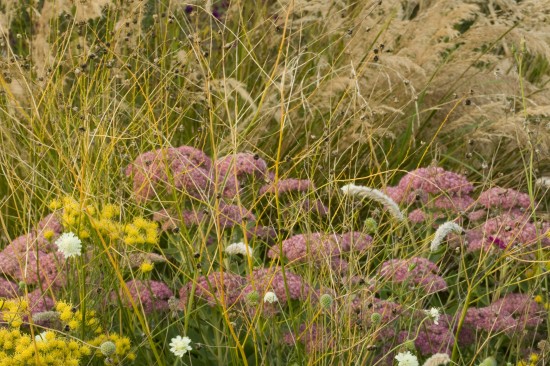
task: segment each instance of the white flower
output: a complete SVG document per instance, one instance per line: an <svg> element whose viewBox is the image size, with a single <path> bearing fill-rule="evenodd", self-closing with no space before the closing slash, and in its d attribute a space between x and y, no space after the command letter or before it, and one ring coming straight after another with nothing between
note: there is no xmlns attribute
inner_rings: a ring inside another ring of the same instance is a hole
<svg viewBox="0 0 550 366"><path fill-rule="evenodd" d="M440 313L438 309L434 307L432 307L432 308L428 310L424 310L424 311L433 321L435 325L438 325L439 323Z"/></svg>
<svg viewBox="0 0 550 366"><path fill-rule="evenodd" d="M264 296L264 302L271 303L277 302L279 300L274 292L266 292Z"/></svg>
<svg viewBox="0 0 550 366"><path fill-rule="evenodd" d="M408 351L406 352L400 353L395 356L395 358L398 362L398 366L419 366L419 363L417 357L412 354L412 353Z"/></svg>
<svg viewBox="0 0 550 366"><path fill-rule="evenodd" d="M225 248L225 252L230 255L235 255L240 254L244 256L248 256L252 257L253 255L253 249L244 243L242 242L237 242L239 243L234 243L230 245Z"/></svg>
<svg viewBox="0 0 550 366"><path fill-rule="evenodd" d="M378 202L382 204L397 220L402 221L406 218L400 210L398 206L393 199L382 192L376 189L371 188L362 186L358 186L354 184L349 184L341 187L342 192L346 195L354 196L359 197L366 197Z"/></svg>
<svg viewBox="0 0 550 366"><path fill-rule="evenodd" d="M39 343L40 342L45 342L47 341L46 336L47 331L45 331L38 334L35 337L35 342Z"/></svg>
<svg viewBox="0 0 550 366"><path fill-rule="evenodd" d="M183 336L178 336L173 338L172 338L170 343L169 346L171 347L170 350L175 356L179 357L183 357L184 354L192 350L192 347L190 346L191 342L192 342L190 338L186 336L182 337Z"/></svg>
<svg viewBox="0 0 550 366"><path fill-rule="evenodd" d="M430 248L432 252L437 250L445 238L449 233L454 232L460 234L464 233L464 229L459 225L453 222L446 222L438 227L438 229L436 230L434 238L431 243Z"/></svg>
<svg viewBox="0 0 550 366"><path fill-rule="evenodd" d="M80 256L82 248L81 241L73 232L67 232L69 233L64 233L57 239L55 243L58 248L58 251L62 253L66 259L70 257L76 256Z"/></svg>
<svg viewBox="0 0 550 366"><path fill-rule="evenodd" d="M444 353L436 353L426 360L423 366L436 366L445 365L449 363L451 361L449 355L448 355Z"/></svg>

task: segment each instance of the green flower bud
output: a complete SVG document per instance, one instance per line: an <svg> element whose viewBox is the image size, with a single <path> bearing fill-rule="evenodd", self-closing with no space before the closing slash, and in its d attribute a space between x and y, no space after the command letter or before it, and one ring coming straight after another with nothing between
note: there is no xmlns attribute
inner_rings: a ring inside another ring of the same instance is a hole
<svg viewBox="0 0 550 366"><path fill-rule="evenodd" d="M260 296L258 292L256 291L252 291L246 295L246 302L251 305L256 305L258 304L260 300Z"/></svg>
<svg viewBox="0 0 550 366"><path fill-rule="evenodd" d="M371 322L376 325L380 323L382 319L382 318L381 314L375 312L371 314Z"/></svg>
<svg viewBox="0 0 550 366"><path fill-rule="evenodd" d="M116 351L116 344L110 341L106 341L100 345L100 350L103 355L108 357L109 356L113 355Z"/></svg>
<svg viewBox="0 0 550 366"><path fill-rule="evenodd" d="M369 233L375 233L377 230L378 226L377 221L373 218L367 218L364 223L366 231Z"/></svg>
<svg viewBox="0 0 550 366"><path fill-rule="evenodd" d="M478 366L497 366L497 363L494 357L489 357L482 361L482 363Z"/></svg>
<svg viewBox="0 0 550 366"><path fill-rule="evenodd" d="M330 308L333 302L333 299L331 295L327 294L323 294L320 298L319 301L322 308L326 309Z"/></svg>

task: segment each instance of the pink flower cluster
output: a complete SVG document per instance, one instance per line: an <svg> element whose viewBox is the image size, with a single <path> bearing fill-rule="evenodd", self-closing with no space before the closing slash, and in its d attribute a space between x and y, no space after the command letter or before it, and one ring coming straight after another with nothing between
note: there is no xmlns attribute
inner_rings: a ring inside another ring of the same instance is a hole
<svg viewBox="0 0 550 366"><path fill-rule="evenodd" d="M301 234L295 235L283 241L281 244L283 256L291 262L304 262L308 259L312 258L317 260L327 258L339 256L343 253L354 251L362 252L368 249L372 243L372 239L369 235L359 232L349 232L342 234L327 234L321 233ZM269 250L268 255L271 258L278 258L280 253L280 247L276 245Z"/></svg>
<svg viewBox="0 0 550 366"><path fill-rule="evenodd" d="M500 299L485 307L477 308L473 307L468 309L464 323L465 327L478 331L483 331L491 333L496 333L503 332L510 335L525 329L536 328L544 322L546 317L543 307L537 303L527 294L512 293L506 295Z"/></svg>
<svg viewBox="0 0 550 366"><path fill-rule="evenodd" d="M163 311L168 310L168 299L173 296L173 293L165 283L159 281L147 280L131 280L125 283L132 299L132 300L139 309L141 305L145 313L150 313L154 311ZM111 301L114 303L118 303L119 297L124 307L133 307L125 292L121 288L120 293L111 293Z"/></svg>
<svg viewBox="0 0 550 366"><path fill-rule="evenodd" d="M190 282L185 285L179 290L180 300L180 307L185 308L188 304L188 300L194 286L194 297L207 302L211 307L222 301L222 295L225 306L229 307L235 304L241 298L242 290L247 280L239 275L226 272L215 272L205 276L200 276L196 281L196 283Z"/></svg>
<svg viewBox="0 0 550 366"><path fill-rule="evenodd" d="M245 183L240 181L247 176L258 178L265 178L267 173L267 165L265 161L258 156L250 153L236 153L238 154L224 156L218 159L215 163L218 173L217 182L224 197L231 198L235 197L241 191L241 185Z"/></svg>
<svg viewBox="0 0 550 366"><path fill-rule="evenodd" d="M189 146L182 146L177 148L169 148L159 149L141 154L127 168L125 172L128 177L132 177L133 181L133 188L135 196L138 201L147 201L153 197L162 184L168 183L170 179L173 179L175 188L184 190L189 194L200 198L208 194L211 187L211 159L202 151ZM170 191L172 186L168 184L165 186Z"/></svg>
<svg viewBox="0 0 550 366"><path fill-rule="evenodd" d="M447 289L447 283L442 277L438 275L439 267L427 259L416 257L409 260L401 259L394 259L384 262L379 270L379 274L382 279L399 284L405 284L414 288L417 287L428 293L443 291Z"/></svg>
<svg viewBox="0 0 550 366"><path fill-rule="evenodd" d="M505 209L522 208L527 209L532 205L528 194L522 193L512 189L507 189L500 187L493 187L481 193L477 201L488 209L496 208Z"/></svg>
<svg viewBox="0 0 550 366"><path fill-rule="evenodd" d="M290 178L288 179L282 179L272 183L262 186L259 191L260 195L269 194L279 194L277 195L286 194L292 192L307 192L315 188L313 184L310 180L305 180Z"/></svg>

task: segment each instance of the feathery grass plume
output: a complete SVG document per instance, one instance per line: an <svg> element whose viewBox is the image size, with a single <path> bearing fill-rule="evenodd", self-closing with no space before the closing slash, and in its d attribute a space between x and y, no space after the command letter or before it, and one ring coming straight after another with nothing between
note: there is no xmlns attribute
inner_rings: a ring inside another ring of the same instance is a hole
<svg viewBox="0 0 550 366"><path fill-rule="evenodd" d="M394 200L387 195L380 191L376 189L371 188L362 186L358 186L352 183L341 187L342 192L346 195L357 197L366 197L378 202L382 204L392 215L395 218L399 221L404 221L405 217Z"/></svg>
<svg viewBox="0 0 550 366"><path fill-rule="evenodd" d="M252 257L253 255L253 248L250 247L243 242L237 242L239 243L235 243L231 244L225 248L225 252L229 255L235 255L240 254L245 257L249 256Z"/></svg>
<svg viewBox="0 0 550 366"><path fill-rule="evenodd" d="M429 249L433 252L437 250L440 246L442 242L449 233L454 232L460 234L465 232L463 228L459 225L453 222L449 221L439 226L435 233L434 239L432 241Z"/></svg>
<svg viewBox="0 0 550 366"><path fill-rule="evenodd" d="M428 358L423 365L424 366L437 366L444 365L448 364L451 360L448 354L444 353L437 353Z"/></svg>

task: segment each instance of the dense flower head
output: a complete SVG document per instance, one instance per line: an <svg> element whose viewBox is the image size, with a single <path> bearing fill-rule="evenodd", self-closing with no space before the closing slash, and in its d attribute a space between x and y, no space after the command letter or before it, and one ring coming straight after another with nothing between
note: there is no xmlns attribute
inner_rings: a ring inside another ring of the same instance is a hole
<svg viewBox="0 0 550 366"><path fill-rule="evenodd" d="M182 225L188 227L198 225L203 221L206 216L205 212L197 210L183 210L181 213L181 218L174 214L168 209L163 209L153 213L153 220L161 224L161 230L164 231L174 230Z"/></svg>
<svg viewBox="0 0 550 366"><path fill-rule="evenodd" d="M425 356L440 352L451 352L455 341L454 331L451 317L446 315L442 315L437 324L433 322L424 322L419 329L414 342L416 348L421 354Z"/></svg>
<svg viewBox="0 0 550 366"><path fill-rule="evenodd" d="M458 195L462 195L470 193L473 189L473 185L469 182L465 176L447 171L440 167L428 167L426 168L420 168L407 173L399 182L398 187L402 189L406 192L416 191L417 190L431 194L440 194L444 193Z"/></svg>
<svg viewBox="0 0 550 366"><path fill-rule="evenodd" d="M17 284L4 278L0 278L0 298L6 298L8 299L13 298L18 296L20 291Z"/></svg>
<svg viewBox="0 0 550 366"><path fill-rule="evenodd" d="M259 191L260 195L269 194L275 194L279 195L288 193L293 192L302 192L306 193L314 189L314 184L309 180L289 178L287 179L282 179L272 183L262 186Z"/></svg>
<svg viewBox="0 0 550 366"><path fill-rule="evenodd" d="M277 303L264 303L263 308L265 315L272 315L278 313L280 306L284 306L290 299L295 300L305 300L311 295L315 293L306 282L298 275L286 270L283 276L281 267L273 267L271 268L262 268L254 270L247 278L247 284L243 290L244 297L251 292L256 292L263 297L268 292L274 293L277 299Z"/></svg>
<svg viewBox="0 0 550 366"><path fill-rule="evenodd" d="M115 333L107 335L108 334L101 334L96 337L89 342L91 346L96 347L95 355L101 357L109 357L110 361L114 364L121 364L125 360L131 361L135 359L136 355L132 352L132 348L131 343L129 338ZM102 352L101 345L107 342L114 343L115 347L115 352L107 356Z"/></svg>
<svg viewBox="0 0 550 366"><path fill-rule="evenodd" d="M244 221L255 221L256 217L252 213L252 212L242 206L228 204L224 202L220 202L218 208L219 210L215 213L222 229L230 228L236 225L240 225Z"/></svg>
<svg viewBox="0 0 550 366"><path fill-rule="evenodd" d="M527 209L532 205L528 194L517 191L513 189L508 189L500 187L494 187L484 191L479 195L478 202L488 209L497 208L503 209L522 208Z"/></svg>
<svg viewBox="0 0 550 366"><path fill-rule="evenodd" d="M170 351L176 356L181 358L186 353L192 350L192 347L190 346L191 342L190 338L186 336L183 337L179 335L171 339L171 341L169 345L170 347Z"/></svg>
<svg viewBox="0 0 550 366"><path fill-rule="evenodd" d="M407 352L398 353L395 357L396 361L398 362L398 366L419 366L419 363L417 357L413 355L410 351L405 351Z"/></svg>
<svg viewBox="0 0 550 366"><path fill-rule="evenodd" d="M393 259L383 263L379 272L381 277L391 282L406 284L414 287L418 287L429 293L443 291L447 289L447 283L442 277L438 275L439 267L427 259L416 257L409 260L399 259Z"/></svg>
<svg viewBox="0 0 550 366"><path fill-rule="evenodd" d="M13 273L14 278L28 285L41 285L46 288L51 286L57 288L64 286L66 283L66 279L65 272L61 270L61 267L55 253L45 253L41 251L36 252L30 252L24 256L20 256L19 260L22 265L17 267L15 273Z"/></svg>
<svg viewBox="0 0 550 366"><path fill-rule="evenodd" d="M127 224L124 228L124 243L128 245L136 246L141 245L153 245L157 244L159 239L158 234L158 225L156 222L147 220L141 217L135 217L132 223Z"/></svg>
<svg viewBox="0 0 550 366"><path fill-rule="evenodd" d="M368 249L371 245L372 241L372 237L364 233L358 232L349 232L342 234L326 234L322 233L300 234L295 235L285 240L281 243L283 255L290 261L301 263L311 260L316 261L329 259L333 259L343 253L354 251L358 252L362 252ZM279 257L280 246L274 244L268 252L269 258L275 258Z"/></svg>
<svg viewBox="0 0 550 366"><path fill-rule="evenodd" d="M533 244L538 239L537 230L535 225L525 220L523 220L508 214L503 214L489 219L483 224L482 231L483 235L487 238L491 236L493 237L497 237L507 245L512 246L516 244L521 245L526 245Z"/></svg>
<svg viewBox="0 0 550 366"><path fill-rule="evenodd" d="M178 148L171 147L147 152L140 155L126 169L125 174L133 179L133 189L135 196L138 201L145 201L153 197L156 191L161 187L161 183L167 184L170 189L170 177L174 179L174 184L178 189L182 189L191 194L200 196L209 189L211 182L211 177L210 173L211 165L211 161L205 153L199 150L189 146L182 146Z"/></svg>
<svg viewBox="0 0 550 366"><path fill-rule="evenodd" d="M535 328L545 321L545 315L543 307L535 301L527 294L511 293L494 302L488 306L479 308L473 307L468 309L465 320L465 325L475 330L481 330L492 333L501 332L512 334L515 332L520 332L524 329Z"/></svg>
<svg viewBox="0 0 550 366"><path fill-rule="evenodd" d="M180 304L183 308L187 306L189 296L194 286L194 297L206 301L211 307L222 302L222 295L226 306L231 306L237 302L241 297L241 293L247 279L239 275L226 272L222 273L218 272L214 272L206 276L200 276L196 281L196 286L191 282L185 285L179 290L180 300Z"/></svg>
<svg viewBox="0 0 550 366"><path fill-rule="evenodd" d="M102 331L96 312L93 310L87 310L84 315L83 312L67 302L59 301L55 305L55 309L62 324L70 331L84 330L91 331L94 333L101 333Z"/></svg>
<svg viewBox="0 0 550 366"><path fill-rule="evenodd" d="M231 244L225 248L225 252L229 255L235 255L239 254L245 257L249 256L252 257L254 252L253 249L243 242L239 242Z"/></svg>
<svg viewBox="0 0 550 366"><path fill-rule="evenodd" d="M318 199L305 199L301 204L301 208L304 213L313 214L323 217L328 215L329 211L328 207L320 200Z"/></svg>
<svg viewBox="0 0 550 366"><path fill-rule="evenodd" d="M254 227L246 230L245 234L248 240L253 240L251 239L257 238L261 239L269 243L273 242L277 237L277 231L273 227L267 226L255 225Z"/></svg>
<svg viewBox="0 0 550 366"><path fill-rule="evenodd" d="M59 252L62 253L65 259L72 257L79 256L81 255L82 247L82 243L80 239L77 235L71 232L65 232L54 242L57 247Z"/></svg>
<svg viewBox="0 0 550 366"><path fill-rule="evenodd" d="M319 353L320 354L324 353L333 348L336 342L336 336L330 330L316 324L301 324L297 333L289 332L284 334L283 339L284 343L290 346L295 347L297 343L304 344L307 354Z"/></svg>
<svg viewBox="0 0 550 366"><path fill-rule="evenodd" d="M456 213L466 211L474 206L475 200L468 195L454 196L440 195L432 201L428 203L428 205L437 209Z"/></svg>
<svg viewBox="0 0 550 366"><path fill-rule="evenodd" d="M400 305L392 301L375 298L372 294L368 293L364 296L355 296L349 303L351 314L355 314L356 321L374 330L374 338L382 340L390 339L396 335L395 326L401 317L405 315L405 309Z"/></svg>
<svg viewBox="0 0 550 366"><path fill-rule="evenodd" d="M146 314L156 311L164 311L168 310L168 299L173 296L173 292L170 289L164 282L149 280L129 280L126 284L133 302L139 310L141 304ZM132 304L128 298L125 291L121 290L119 294L113 293L111 295L111 301L117 303L119 296L124 306L128 307L132 307Z"/></svg>
<svg viewBox="0 0 550 366"><path fill-rule="evenodd" d="M86 356L91 354L91 350L85 345L71 338L58 337L55 332L47 331L41 333L39 339L32 339L30 334L24 333L17 329L0 328L0 366L27 365L32 365L36 364L58 366L78 366L82 357Z"/></svg>
<svg viewBox="0 0 550 366"><path fill-rule="evenodd" d="M224 156L218 159L215 163L218 173L217 182L220 190L224 197L231 198L235 197L240 192L242 183L241 181L248 176L259 178L265 178L267 171L267 163L256 155L249 153L238 153Z"/></svg>

